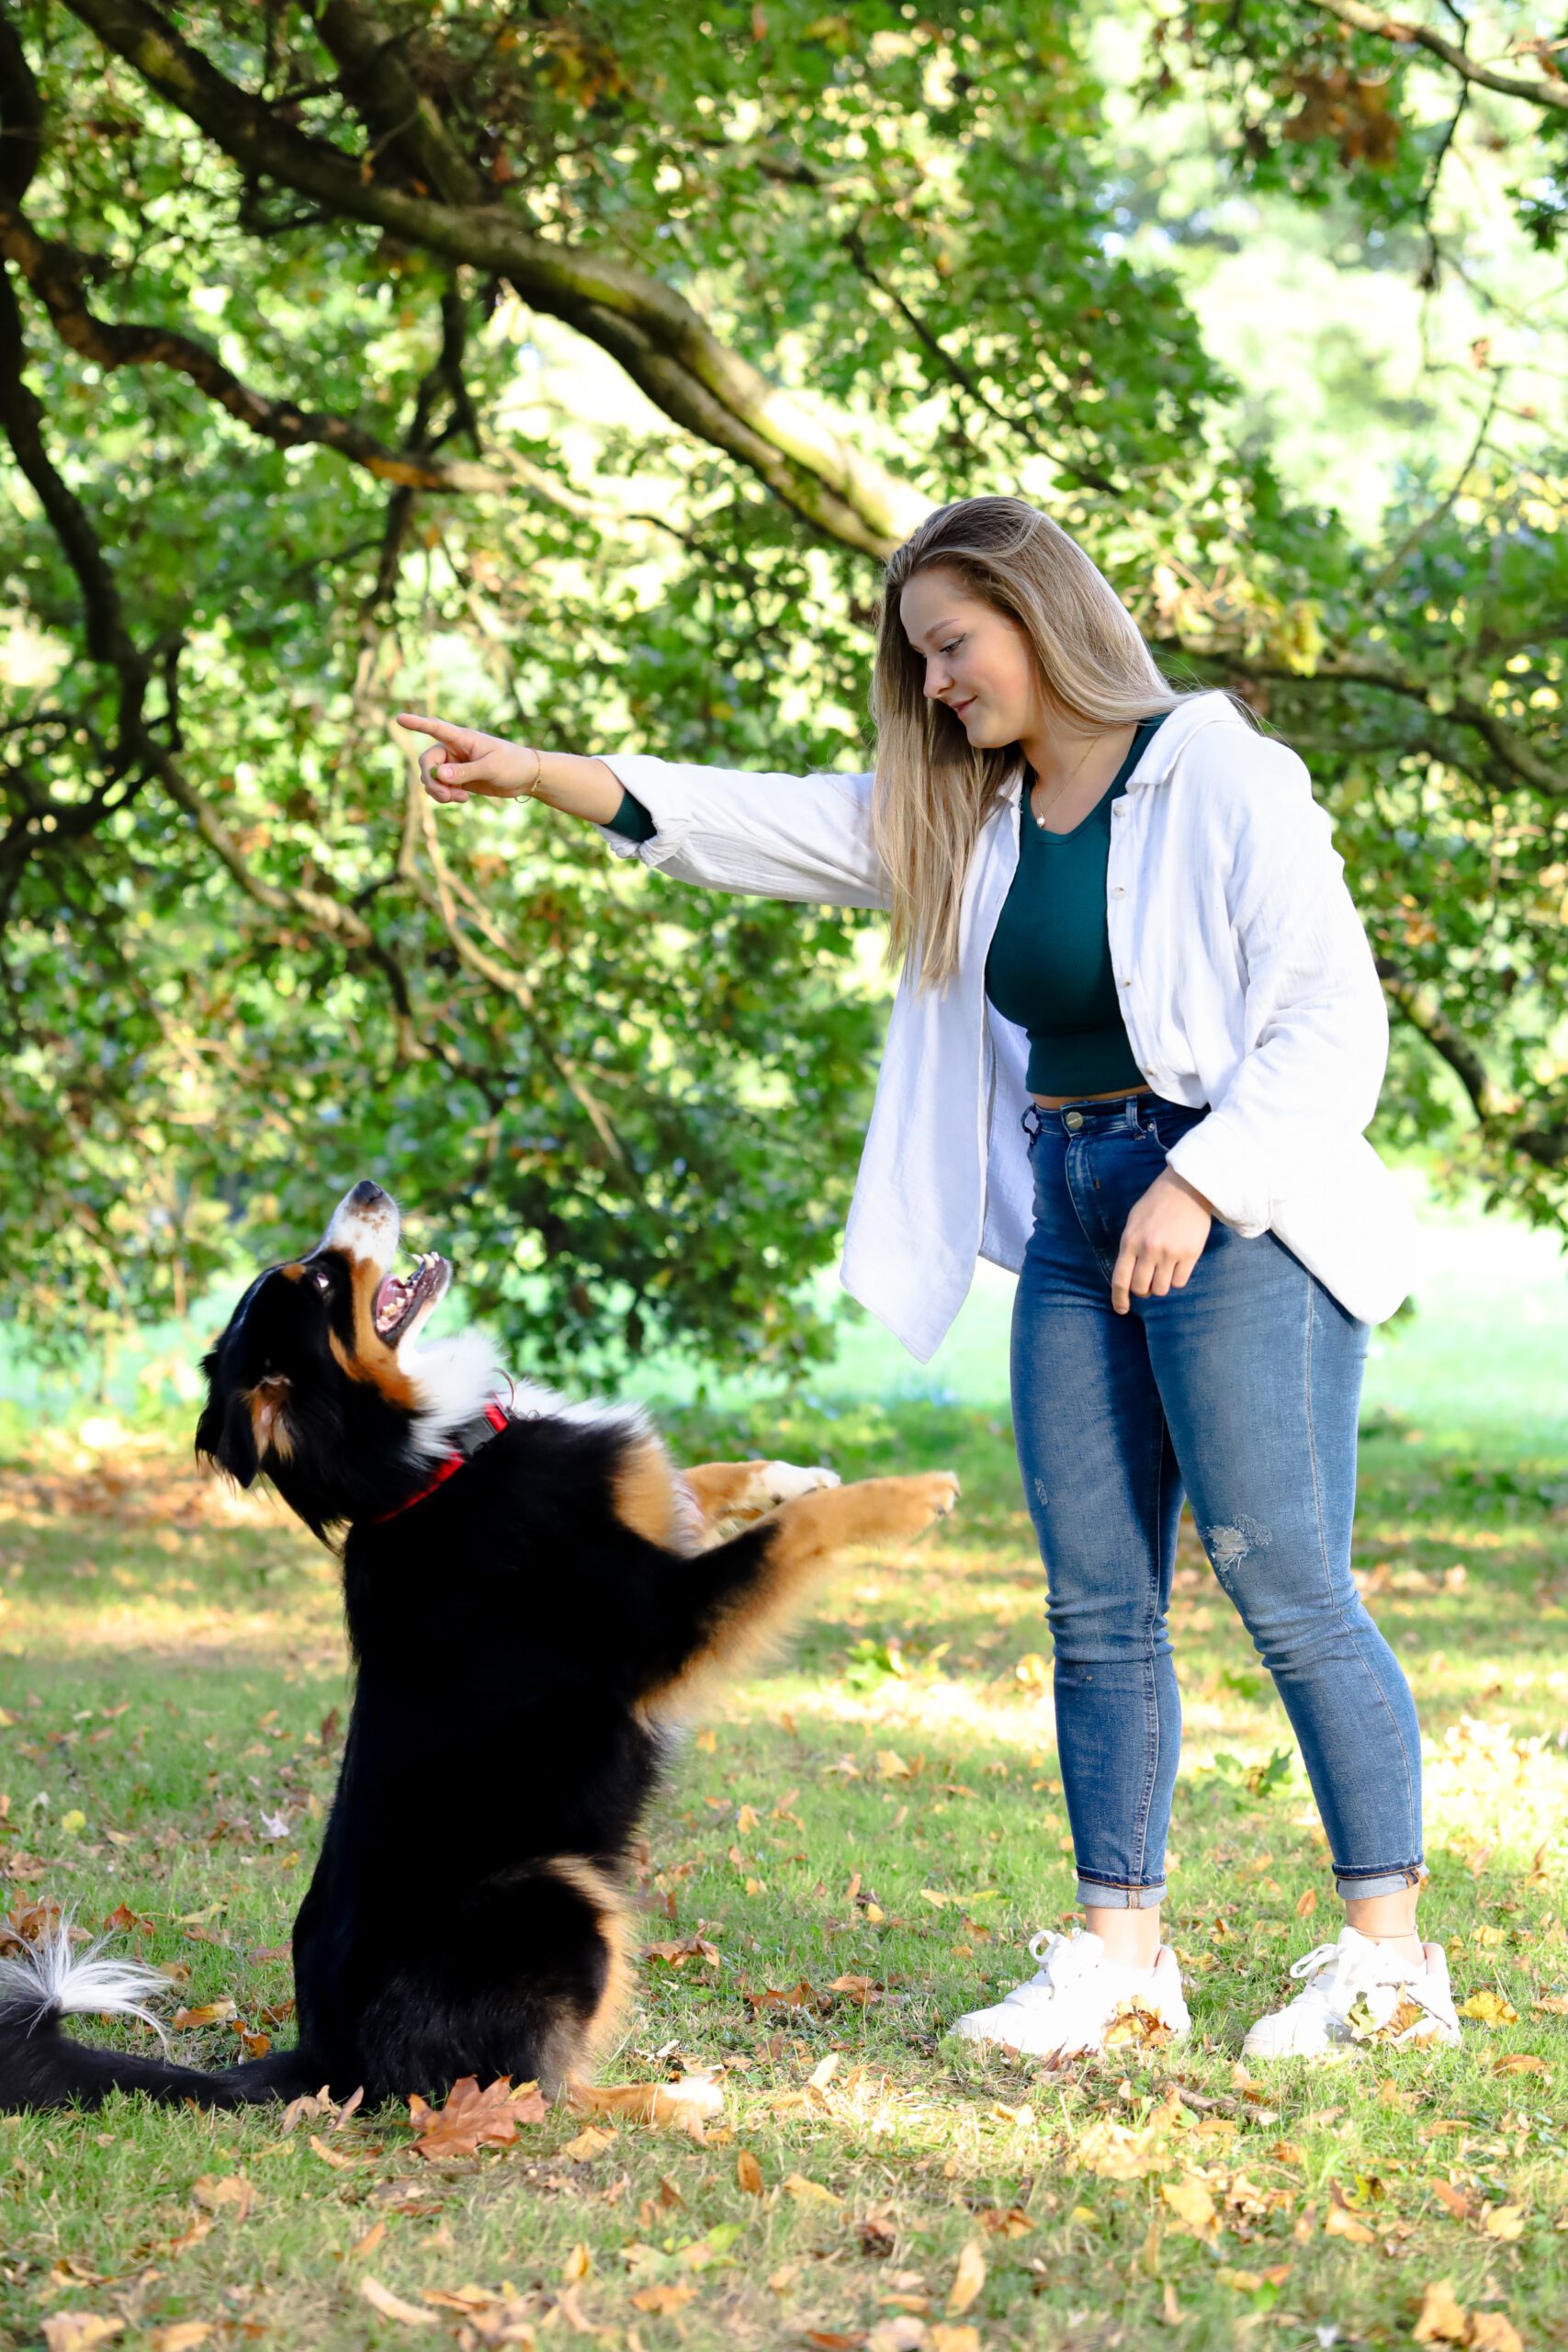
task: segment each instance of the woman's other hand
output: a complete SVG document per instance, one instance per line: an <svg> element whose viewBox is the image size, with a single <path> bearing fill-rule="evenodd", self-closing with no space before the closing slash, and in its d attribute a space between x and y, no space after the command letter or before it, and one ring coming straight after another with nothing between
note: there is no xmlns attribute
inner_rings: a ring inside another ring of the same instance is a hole
<svg viewBox="0 0 1568 2352"><path fill-rule="evenodd" d="M472 794L502 799L531 795L541 773L541 755L533 748L467 728L456 726L436 718L404 712L397 715L399 725L435 739L419 756L420 776L431 798L440 803L466 801Z"/></svg>
<svg viewBox="0 0 1568 2352"><path fill-rule="evenodd" d="M1123 1315L1130 1311L1130 1295L1163 1296L1171 1289L1184 1286L1207 1241L1213 1216L1207 1201L1174 1170L1167 1169L1134 1204L1123 1227L1118 1257L1111 1278L1113 1310Z"/></svg>

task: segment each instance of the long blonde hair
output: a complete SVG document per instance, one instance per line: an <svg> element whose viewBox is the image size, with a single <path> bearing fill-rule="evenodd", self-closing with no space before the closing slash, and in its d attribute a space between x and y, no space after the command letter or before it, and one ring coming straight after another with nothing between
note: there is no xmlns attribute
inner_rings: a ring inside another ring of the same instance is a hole
<svg viewBox="0 0 1568 2352"><path fill-rule="evenodd" d="M1179 689L1161 671L1109 581L1066 531L1021 498L998 494L955 501L932 513L892 556L886 567L872 691L877 745L873 796L873 838L893 886L888 960L917 956L919 986L943 984L957 970L960 900L976 843L1020 757L1017 746L971 747L953 713L925 696L923 657L910 645L899 616L900 593L917 573L939 565L956 573L969 593L1007 615L1024 631L1033 649L1050 704L1072 721L1111 729L1175 707L1205 688Z"/></svg>

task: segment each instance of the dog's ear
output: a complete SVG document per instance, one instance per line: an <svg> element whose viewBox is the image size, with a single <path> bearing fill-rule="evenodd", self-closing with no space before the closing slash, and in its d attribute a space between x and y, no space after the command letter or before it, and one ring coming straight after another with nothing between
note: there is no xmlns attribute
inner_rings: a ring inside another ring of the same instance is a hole
<svg viewBox="0 0 1568 2352"><path fill-rule="evenodd" d="M243 1487L251 1486L259 1471L260 1462L254 1419L247 1401L236 1390L219 1381L220 1350L214 1349L202 1360L209 1383L209 1397L198 1420L194 1442L197 1454L213 1463Z"/></svg>

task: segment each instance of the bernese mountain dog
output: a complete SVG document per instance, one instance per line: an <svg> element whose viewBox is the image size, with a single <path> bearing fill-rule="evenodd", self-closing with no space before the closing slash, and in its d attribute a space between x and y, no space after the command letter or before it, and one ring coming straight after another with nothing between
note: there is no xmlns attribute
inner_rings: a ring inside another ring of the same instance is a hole
<svg viewBox="0 0 1568 2352"><path fill-rule="evenodd" d="M65 1928L0 1965L0 2111L97 2102L115 2088L224 2108L312 2093L435 2100L464 2076L536 2082L546 2096L649 2116L668 2111L659 2086L594 2087L589 2075L615 2036L632 1976L630 1849L674 1739L710 1680L756 1658L844 1547L914 1537L953 1508L958 1482L946 1473L839 1483L832 1473L759 1461L677 1470L640 1407L572 1404L545 1386L512 1382L478 1332L415 1344L452 1278L446 1259L426 1253L407 1276L392 1271L401 1219L386 1191L364 1180L341 1201L318 1248L257 1276L209 1354L196 1451L244 1487L265 1476L298 1516L340 1555L355 1687L338 1782L318 1863L292 1928L299 2045L213 2073L73 2039L59 2029L69 2012L149 2014L158 1972L73 1948Z"/></svg>

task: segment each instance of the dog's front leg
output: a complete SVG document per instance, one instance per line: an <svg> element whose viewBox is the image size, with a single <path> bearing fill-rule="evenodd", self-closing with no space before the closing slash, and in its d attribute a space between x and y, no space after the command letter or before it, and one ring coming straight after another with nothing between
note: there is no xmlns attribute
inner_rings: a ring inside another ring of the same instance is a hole
<svg viewBox="0 0 1568 2352"><path fill-rule="evenodd" d="M812 1582L838 1555L857 1545L914 1537L951 1510L959 1492L957 1478L947 1472L864 1481L807 1493L783 1504L775 1514L718 1546L667 1568L660 1583L658 1652L640 1702L643 1713L661 1720L688 1712L711 1674L737 1672L763 1654L809 1592Z"/></svg>

